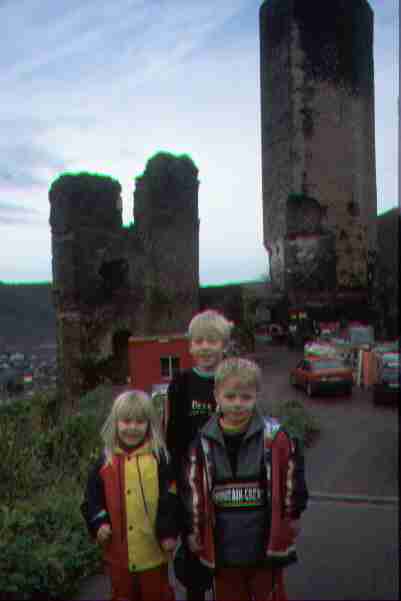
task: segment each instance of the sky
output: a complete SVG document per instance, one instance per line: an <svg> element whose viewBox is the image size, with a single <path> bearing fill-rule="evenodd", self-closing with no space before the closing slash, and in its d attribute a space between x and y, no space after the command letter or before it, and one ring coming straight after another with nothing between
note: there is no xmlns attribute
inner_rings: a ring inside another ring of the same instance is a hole
<svg viewBox="0 0 401 601"><path fill-rule="evenodd" d="M124 224L132 222L134 178L142 173L149 158L159 151L190 155L199 169L200 285L262 279L268 274L268 257L263 245L258 11L262 0L0 0L0 100L0 282L36 282L52 280L48 188L64 172L87 171L111 176L121 182ZM377 205L379 214L398 204L398 26L399 0L368 0L376 15L374 35Z"/></svg>

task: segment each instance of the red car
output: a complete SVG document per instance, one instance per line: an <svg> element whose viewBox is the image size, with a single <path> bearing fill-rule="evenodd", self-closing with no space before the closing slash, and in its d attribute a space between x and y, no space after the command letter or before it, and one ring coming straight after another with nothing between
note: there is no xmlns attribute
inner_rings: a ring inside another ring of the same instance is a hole
<svg viewBox="0 0 401 601"><path fill-rule="evenodd" d="M352 394L353 378L353 374L352 369L345 364L341 359L329 357L315 357L313 358L305 358L300 361L295 368L290 371L290 383L294 386L298 386L304 389L310 397L317 392L341 392L348 395Z"/></svg>

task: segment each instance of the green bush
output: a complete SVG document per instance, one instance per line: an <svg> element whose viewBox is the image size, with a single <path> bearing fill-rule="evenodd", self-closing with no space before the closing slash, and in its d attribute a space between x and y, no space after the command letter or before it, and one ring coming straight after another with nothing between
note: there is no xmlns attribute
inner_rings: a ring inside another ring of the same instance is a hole
<svg viewBox="0 0 401 601"><path fill-rule="evenodd" d="M77 413L56 419L58 408L58 399L38 397L25 401L17 401L0 407L0 451L2 459L0 463L0 599L62 599L71 594L81 579L94 572L99 566L100 551L90 539L80 512L80 506L90 464L101 450L100 428L109 411L112 397L111 388L100 388L82 398Z"/></svg>
<svg viewBox="0 0 401 601"><path fill-rule="evenodd" d="M35 496L28 501L20 502L12 509L4 505L0 506L0 599L64 599L76 591L76 582L92 573L100 566L100 550L89 538L79 508L83 495L73 479L64 481L62 485Z"/></svg>
<svg viewBox="0 0 401 601"><path fill-rule="evenodd" d="M30 415L30 407L27 402L17 400L0 406L0 499L10 503L17 495L26 496L30 493L32 475L36 470L35 460L32 451L32 423Z"/></svg>
<svg viewBox="0 0 401 601"><path fill-rule="evenodd" d="M291 436L298 438L302 445L308 447L311 445L315 437L320 431L319 423L316 417L311 414L305 407L303 402L299 400L286 400L288 401L277 402L273 404L271 412L272 416L277 418Z"/></svg>
<svg viewBox="0 0 401 601"><path fill-rule="evenodd" d="M59 411L55 400L42 396L34 397L29 401L16 401L0 407L0 455L3 459L0 463L0 500L11 505L14 500L28 497L40 489L69 476L74 476L79 483L85 481L89 464L101 449L100 429L111 404L111 389L102 389L91 392L82 399L82 406L77 413L56 420L55 416Z"/></svg>
<svg viewBox="0 0 401 601"><path fill-rule="evenodd" d="M99 429L100 429L110 410L112 405L113 395L111 386L101 385L96 388L86 393L78 402L77 410L81 413L89 414L93 416Z"/></svg>

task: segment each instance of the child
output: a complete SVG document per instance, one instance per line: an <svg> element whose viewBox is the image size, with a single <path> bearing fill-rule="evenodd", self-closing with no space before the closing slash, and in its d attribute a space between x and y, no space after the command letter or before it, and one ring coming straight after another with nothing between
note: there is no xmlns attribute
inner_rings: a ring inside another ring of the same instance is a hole
<svg viewBox="0 0 401 601"><path fill-rule="evenodd" d="M216 405L214 395L214 373L215 369L223 357L223 353L229 339L232 325L223 315L213 310L207 310L196 315L191 321L188 328L189 350L193 358L195 366L191 369L177 373L173 378L168 389L168 412L166 436L167 444L174 473L179 481L181 470L181 463L197 433L215 411Z"/></svg>
<svg viewBox="0 0 401 601"><path fill-rule="evenodd" d="M102 430L102 437L104 441L104 451L89 475L86 492L86 516L88 529L104 550L104 560L111 578L113 601L144 601L165 600L173 598L169 585L167 563L176 545L178 533L177 520L178 500L172 485L171 470L166 449L159 427L159 420L150 397L142 391L130 390L117 397Z"/></svg>
<svg viewBox="0 0 401 601"><path fill-rule="evenodd" d="M217 601L235 600L239 601L277 599L286 599L281 568L296 560L295 540L300 513L306 508L307 492L300 465L295 463L295 445L280 427L263 418L256 407L257 396L261 383L261 374L257 364L242 358L230 358L221 362L215 373L215 393L218 411L201 430L189 453L185 474L184 496L188 520L188 543L191 551L197 554L201 562L215 572L215 592Z"/></svg>
<svg viewBox="0 0 401 601"><path fill-rule="evenodd" d="M171 461L179 492L181 487L182 462L188 451L190 445L201 428L215 411L216 407L214 395L214 375L215 369L223 357L223 353L229 340L232 324L223 315L213 310L207 310L195 315L188 326L189 348L195 364L193 368L177 374L173 378L168 389L167 426L166 435L167 447L171 456ZM202 600L205 593L197 585L187 589L187 599Z"/></svg>

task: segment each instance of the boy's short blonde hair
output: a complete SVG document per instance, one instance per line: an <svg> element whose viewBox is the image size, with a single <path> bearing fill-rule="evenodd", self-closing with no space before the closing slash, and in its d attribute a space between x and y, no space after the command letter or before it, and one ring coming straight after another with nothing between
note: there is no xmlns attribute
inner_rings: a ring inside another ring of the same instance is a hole
<svg viewBox="0 0 401 601"><path fill-rule="evenodd" d="M226 319L222 314L215 310L206 310L194 316L189 325L188 330L188 336L190 340L196 337L206 336L220 339L225 343L229 342L232 326L233 328L233 323Z"/></svg>
<svg viewBox="0 0 401 601"><path fill-rule="evenodd" d="M244 358L236 357L231 357L220 362L216 370L214 378L215 382L215 389L218 390L230 377L236 377L242 385L254 387L259 392L261 388L262 378L262 374L258 365L252 361Z"/></svg>

